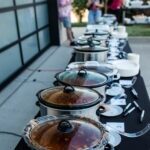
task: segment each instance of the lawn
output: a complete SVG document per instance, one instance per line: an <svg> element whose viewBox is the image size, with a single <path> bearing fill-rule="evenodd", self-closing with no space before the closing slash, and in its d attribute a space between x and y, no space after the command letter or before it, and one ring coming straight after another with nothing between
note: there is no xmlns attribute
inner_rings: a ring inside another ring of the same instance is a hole
<svg viewBox="0 0 150 150"><path fill-rule="evenodd" d="M80 23L72 23L72 27L85 27L87 24L87 22L84 22Z"/></svg>
<svg viewBox="0 0 150 150"><path fill-rule="evenodd" d="M127 26L127 31L130 37L131 36L150 36L150 25L133 25L131 26Z"/></svg>
<svg viewBox="0 0 150 150"><path fill-rule="evenodd" d="M129 25L131 26L127 26L127 31L130 37L131 36L150 36L150 25ZM73 23L72 26L75 27L83 27L87 25L87 23L83 22L85 23Z"/></svg>

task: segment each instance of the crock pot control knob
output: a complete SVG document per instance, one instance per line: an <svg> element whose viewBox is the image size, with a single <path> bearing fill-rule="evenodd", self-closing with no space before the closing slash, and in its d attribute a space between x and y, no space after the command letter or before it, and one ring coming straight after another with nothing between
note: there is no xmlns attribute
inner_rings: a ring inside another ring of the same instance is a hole
<svg viewBox="0 0 150 150"><path fill-rule="evenodd" d="M73 126L72 125L69 121L65 120L64 120L60 121L60 122L57 128L58 128L58 130L64 133L68 133L72 131L73 130Z"/></svg>

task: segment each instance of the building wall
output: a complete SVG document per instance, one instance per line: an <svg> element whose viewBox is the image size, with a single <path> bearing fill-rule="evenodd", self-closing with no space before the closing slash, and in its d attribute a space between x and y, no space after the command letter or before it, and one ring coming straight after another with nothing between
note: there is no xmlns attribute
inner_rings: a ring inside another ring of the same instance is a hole
<svg viewBox="0 0 150 150"><path fill-rule="evenodd" d="M4 83L32 60L39 54L47 48L50 44L50 37L49 20L48 9L47 0L0 0L0 88Z"/></svg>

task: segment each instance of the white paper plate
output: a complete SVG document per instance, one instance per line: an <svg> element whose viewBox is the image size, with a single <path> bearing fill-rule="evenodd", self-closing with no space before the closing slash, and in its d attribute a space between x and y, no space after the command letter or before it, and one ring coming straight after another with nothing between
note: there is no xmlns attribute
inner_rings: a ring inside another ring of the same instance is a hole
<svg viewBox="0 0 150 150"><path fill-rule="evenodd" d="M106 95L112 96L116 96L120 94L125 92L126 91L122 88L116 87L111 88L106 90Z"/></svg>
<svg viewBox="0 0 150 150"><path fill-rule="evenodd" d="M114 105L110 105L104 104L100 106L103 106L105 108L105 112L100 114L100 115L110 117L114 117L119 115L122 114L123 110L122 107Z"/></svg>

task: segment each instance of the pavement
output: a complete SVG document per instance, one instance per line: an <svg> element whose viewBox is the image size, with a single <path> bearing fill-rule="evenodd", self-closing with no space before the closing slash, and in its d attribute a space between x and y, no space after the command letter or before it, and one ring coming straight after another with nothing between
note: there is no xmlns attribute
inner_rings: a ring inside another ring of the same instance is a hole
<svg viewBox="0 0 150 150"><path fill-rule="evenodd" d="M64 45L60 47L55 46L50 48L38 59L31 65L10 84L0 93L0 131L14 132L21 135L23 130L25 126L37 113L40 109L35 104L37 100L36 93L40 90L49 87L53 86L53 81L55 80L54 75L59 72L65 69L70 59L72 52L72 48ZM141 37L139 38L129 38L129 42L133 52L139 53L141 57L140 59L141 69L142 75L144 78L149 95L150 95L150 79L149 81L150 73L149 65L150 59L150 38L145 38ZM0 150L14 150L16 146L20 139L19 137L14 136L0 133ZM82 34L85 30L85 28L73 28L76 37ZM37 70L41 70L40 72Z"/></svg>
<svg viewBox="0 0 150 150"><path fill-rule="evenodd" d="M9 132L18 133L16 134L22 135L23 131L24 128L29 121L34 118L34 117L39 111L39 107L35 105L35 104L37 100L36 93L42 89L48 88L53 86L53 82L55 79L54 77L56 73L57 73L64 70L69 62L72 54L72 49L69 47L64 46L58 47L56 46L49 49L38 59L21 74L10 84L2 91L0 93L0 132L2 131ZM20 137L13 136L13 135L4 134L0 133L0 150L14 150L16 146L20 139ZM40 68L40 72L38 71Z"/></svg>
<svg viewBox="0 0 150 150"><path fill-rule="evenodd" d="M136 53L140 54L140 63L141 75L143 76L147 90L149 96L150 98L150 37L129 37L129 43L131 48L134 53Z"/></svg>

